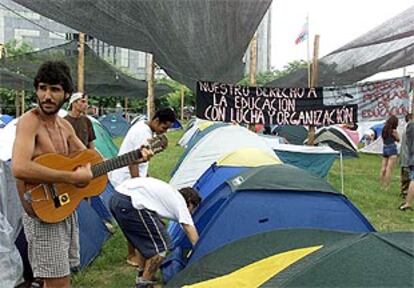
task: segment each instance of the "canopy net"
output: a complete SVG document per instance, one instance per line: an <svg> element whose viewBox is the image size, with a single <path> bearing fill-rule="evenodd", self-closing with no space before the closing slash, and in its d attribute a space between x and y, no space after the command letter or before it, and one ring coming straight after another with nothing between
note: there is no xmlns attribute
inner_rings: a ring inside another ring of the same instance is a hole
<svg viewBox="0 0 414 288"><path fill-rule="evenodd" d="M77 30L116 46L152 53L155 61L173 79L194 89L197 80L219 81L225 83L235 83L243 77L244 68L243 57L251 39L258 27L272 0L194 0L190 1L176 0L131 1L95 0L12 0L44 16Z"/></svg>
<svg viewBox="0 0 414 288"><path fill-rule="evenodd" d="M325 56L319 59L319 67L318 86L330 86L351 84L364 79L377 73L399 68L414 64L414 5L410 8L340 48ZM268 83L266 86L271 87L307 87L307 69L301 69Z"/></svg>
<svg viewBox="0 0 414 288"><path fill-rule="evenodd" d="M0 86L4 88L33 91L33 81L38 69L43 62L51 60L61 60L68 64L71 70L73 80L76 88L78 68L78 45L76 41L70 41L68 43L34 52L1 59L0 68ZM147 95L147 82L139 80L127 75L101 58L85 43L84 56L84 70L85 90L89 95L99 97L110 96L127 97L144 99ZM155 86L155 96L161 96L172 91L167 85L160 84Z"/></svg>

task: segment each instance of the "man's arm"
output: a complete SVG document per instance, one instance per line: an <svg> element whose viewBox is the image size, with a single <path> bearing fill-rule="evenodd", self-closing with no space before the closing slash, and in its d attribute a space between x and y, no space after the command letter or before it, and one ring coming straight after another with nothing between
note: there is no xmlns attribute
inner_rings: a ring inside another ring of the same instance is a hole
<svg viewBox="0 0 414 288"><path fill-rule="evenodd" d="M88 148L89 149L95 149L95 146L93 142L89 142L88 145L87 149Z"/></svg>
<svg viewBox="0 0 414 288"><path fill-rule="evenodd" d="M182 224L183 229L193 246L196 244L199 239L199 236L197 231L195 227L195 226L187 224Z"/></svg>
<svg viewBox="0 0 414 288"><path fill-rule="evenodd" d="M139 160L132 164L128 166L130 172L131 178L140 177L139 172L139 164L146 162L150 160L154 154L154 153L151 149L145 148L147 147L142 146L140 150L141 154L141 158Z"/></svg>
<svg viewBox="0 0 414 288"><path fill-rule="evenodd" d="M95 149L95 146L93 142L96 138L95 131L94 132L92 121L86 116L85 116L88 122L89 129L88 134L89 142L87 146L88 149Z"/></svg>
<svg viewBox="0 0 414 288"><path fill-rule="evenodd" d="M138 177L140 176L139 173L139 165L137 164L132 164L128 166L131 177L132 178Z"/></svg>
<svg viewBox="0 0 414 288"><path fill-rule="evenodd" d="M88 183L92 176L89 168L85 166L80 168L73 172L71 171L63 171L49 168L36 163L32 159L35 147L35 139L38 127L39 127L39 121L29 113L20 119L16 129L16 136L13 148L12 159L12 170L15 177L26 182L55 183L60 183L58 182L74 184Z"/></svg>

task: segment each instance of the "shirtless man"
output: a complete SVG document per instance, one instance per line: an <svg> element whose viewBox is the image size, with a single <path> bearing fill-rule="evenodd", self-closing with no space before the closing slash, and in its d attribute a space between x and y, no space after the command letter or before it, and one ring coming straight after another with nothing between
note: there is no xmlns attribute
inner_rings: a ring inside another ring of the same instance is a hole
<svg viewBox="0 0 414 288"><path fill-rule="evenodd" d="M33 162L34 158L45 153L58 153L67 156L74 152L87 149L77 137L70 123L58 116L58 111L71 94L73 85L69 67L63 62L53 62L49 61L41 65L34 80L34 87L36 91L38 107L27 112L20 118L17 126L12 158L12 165L13 173L17 180L17 187L20 193L26 190L24 182L41 183L67 183L79 186L87 185L92 178L90 164L80 166L74 171L62 171L49 168ZM73 213L61 222L52 224L42 222L23 213L23 223L28 243L29 260L36 280L31 287L70 287L70 268L79 266L80 262L79 249L79 237L77 224L76 213Z"/></svg>

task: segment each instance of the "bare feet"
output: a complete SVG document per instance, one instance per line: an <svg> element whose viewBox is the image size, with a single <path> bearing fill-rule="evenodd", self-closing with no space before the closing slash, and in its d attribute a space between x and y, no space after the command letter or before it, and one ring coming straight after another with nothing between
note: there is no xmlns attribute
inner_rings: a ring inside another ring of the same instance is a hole
<svg viewBox="0 0 414 288"><path fill-rule="evenodd" d="M127 259L127 264L132 265L130 266L138 267L139 265L139 261L137 256L131 256L133 257L128 256Z"/></svg>

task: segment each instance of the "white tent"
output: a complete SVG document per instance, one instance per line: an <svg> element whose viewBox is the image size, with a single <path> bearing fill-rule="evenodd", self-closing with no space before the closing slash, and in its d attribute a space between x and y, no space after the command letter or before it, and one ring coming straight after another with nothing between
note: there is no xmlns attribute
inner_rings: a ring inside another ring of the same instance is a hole
<svg viewBox="0 0 414 288"><path fill-rule="evenodd" d="M274 153L262 138L256 134L243 127L234 125L229 125L218 128L205 135L188 153L174 174L170 181L171 184L178 189L184 187L193 185L202 174L206 170L223 155L241 148L256 148L266 151L270 155L274 155Z"/></svg>
<svg viewBox="0 0 414 288"><path fill-rule="evenodd" d="M0 160L0 272L0 287L14 287L23 281L23 264L19 252L14 244L22 228L22 209L16 188L15 181L11 173L10 167Z"/></svg>
<svg viewBox="0 0 414 288"><path fill-rule="evenodd" d="M205 129L214 124L214 122L209 121L197 118L196 117L195 124L194 122L190 129L188 129L180 139L178 142L179 145L183 147L186 147L191 138L199 131Z"/></svg>
<svg viewBox="0 0 414 288"><path fill-rule="evenodd" d="M359 152L370 154L373 154L382 155L383 151L383 141L382 137L378 137L376 140L369 144L359 150ZM400 137L400 139L402 134L404 131L405 127L405 123L402 121L400 121L397 130ZM397 141L397 145L398 155L399 153L401 144Z"/></svg>
<svg viewBox="0 0 414 288"><path fill-rule="evenodd" d="M7 161L11 159L12 153L12 149L15 137L16 131L16 125L18 121L18 118L17 118L8 123L4 128L0 128L0 160Z"/></svg>

